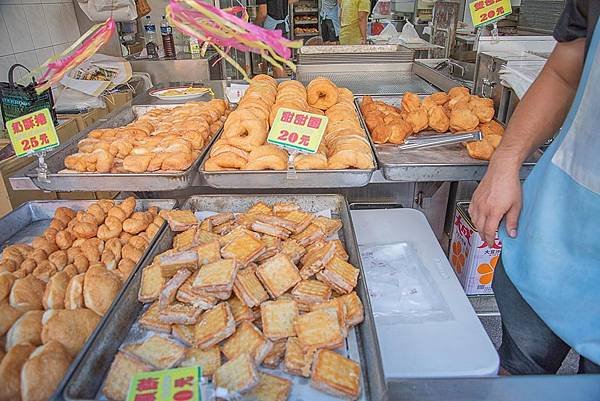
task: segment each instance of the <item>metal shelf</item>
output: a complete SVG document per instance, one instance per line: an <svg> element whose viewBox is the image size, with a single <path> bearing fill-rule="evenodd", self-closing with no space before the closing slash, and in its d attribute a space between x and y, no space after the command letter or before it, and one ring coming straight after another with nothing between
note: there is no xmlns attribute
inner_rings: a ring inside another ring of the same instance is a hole
<svg viewBox="0 0 600 401"><path fill-rule="evenodd" d="M297 25L315 25L319 23L318 20L310 21L305 21L301 20L299 21L294 21L294 24Z"/></svg>

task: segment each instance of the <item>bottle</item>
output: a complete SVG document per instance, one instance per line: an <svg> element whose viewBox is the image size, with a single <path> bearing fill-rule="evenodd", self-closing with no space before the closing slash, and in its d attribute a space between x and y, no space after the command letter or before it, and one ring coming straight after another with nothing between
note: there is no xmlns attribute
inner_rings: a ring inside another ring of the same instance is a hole
<svg viewBox="0 0 600 401"><path fill-rule="evenodd" d="M160 27L162 39L164 53L166 58L175 58L176 54L175 44L171 26L168 23L165 16L163 14L161 21Z"/></svg>
<svg viewBox="0 0 600 401"><path fill-rule="evenodd" d="M200 56L201 51L199 43L197 38L190 36L189 39L189 44L190 52L192 56L192 58L199 58Z"/></svg>
<svg viewBox="0 0 600 401"><path fill-rule="evenodd" d="M150 15L145 17L144 30L144 36L147 55L149 59L159 59L158 50L158 46L156 40L156 27L152 20Z"/></svg>

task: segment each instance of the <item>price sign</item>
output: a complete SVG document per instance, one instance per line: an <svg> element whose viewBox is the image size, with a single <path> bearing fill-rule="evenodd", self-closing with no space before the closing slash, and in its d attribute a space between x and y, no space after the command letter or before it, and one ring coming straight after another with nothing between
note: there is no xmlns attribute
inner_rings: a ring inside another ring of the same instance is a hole
<svg viewBox="0 0 600 401"><path fill-rule="evenodd" d="M58 146L59 142L50 112L45 108L6 122L6 127L14 150L17 157L27 156L41 151L50 149Z"/></svg>
<svg viewBox="0 0 600 401"><path fill-rule="evenodd" d="M474 27L484 25L495 22L495 21L512 13L511 0L476 0L469 3L469 8Z"/></svg>
<svg viewBox="0 0 600 401"><path fill-rule="evenodd" d="M321 115L308 113L280 107L268 135L267 142L294 150L309 153L315 153L318 149L328 122L328 117Z"/></svg>
<svg viewBox="0 0 600 401"><path fill-rule="evenodd" d="M150 372L140 372L135 374L131 382L128 394L127 401L202 401L199 384L199 377L201 377L201 367L186 367L180 368Z"/></svg>
<svg viewBox="0 0 600 401"><path fill-rule="evenodd" d="M226 88L226 93L228 100L232 103L239 103L239 102L241 98L245 93L249 86L250 85L244 84L240 84L232 83L230 87Z"/></svg>

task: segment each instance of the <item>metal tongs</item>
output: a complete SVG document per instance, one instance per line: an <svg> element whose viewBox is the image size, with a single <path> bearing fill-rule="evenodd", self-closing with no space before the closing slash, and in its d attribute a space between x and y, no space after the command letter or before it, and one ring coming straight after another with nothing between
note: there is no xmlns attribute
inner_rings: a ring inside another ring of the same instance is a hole
<svg viewBox="0 0 600 401"><path fill-rule="evenodd" d="M427 148L431 148L454 144L463 142L478 141L482 140L482 135L480 131L476 131L472 132L469 132L457 134L431 135L410 137L406 139L404 144L398 146L397 149L403 150Z"/></svg>

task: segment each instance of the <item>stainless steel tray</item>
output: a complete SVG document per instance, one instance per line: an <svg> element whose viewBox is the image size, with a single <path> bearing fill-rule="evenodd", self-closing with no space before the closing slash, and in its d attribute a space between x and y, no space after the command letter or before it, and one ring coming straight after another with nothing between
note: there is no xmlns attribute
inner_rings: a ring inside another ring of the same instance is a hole
<svg viewBox="0 0 600 401"><path fill-rule="evenodd" d="M365 311L365 321L352 331L354 335L349 337L347 350L350 357L361 364L362 378L361 383L362 389L361 400L378 401L383 399L385 392L385 383L382 371L376 332L366 285L362 277L362 270L358 248L348 206L344 197L339 195L208 195L190 197L181 208L197 211L228 211L239 212L245 210L258 201L269 203L288 201L296 202L301 208L312 212L316 212L329 209L337 217L343 221L343 227L339 237L345 244L351 263L361 269L357 291L363 302ZM119 300L99 333L88 348L76 371L69 380L62 395L67 401L93 400L102 399L100 392L104 380L114 356L123 342L128 340L129 333L132 328L136 330L134 323L142 310L143 305L137 299L141 277L141 268L133 276L127 290ZM170 248L174 234L167 228L144 260L143 264L149 264L154 256ZM307 379L299 379L305 394L313 394L304 400L334 399L314 390L310 390ZM289 400L302 401L293 391Z"/></svg>
<svg viewBox="0 0 600 401"><path fill-rule="evenodd" d="M77 210L84 210L96 201L90 200L54 200L52 201L30 201L23 204L5 216L0 219L0 251L7 245L18 243L30 243L37 236L41 235L47 228L55 212L58 207L67 207ZM62 380L48 401L61 400L62 391L76 368L109 317L119 300L126 292L130 282L142 265L168 224L165 223L151 241L143 256L134 269L134 272L123 285L109 309L98 324L79 353L74 359ZM137 199L136 210L145 210L149 207L154 206L164 209L173 209L177 202L171 199Z"/></svg>
<svg viewBox="0 0 600 401"><path fill-rule="evenodd" d="M120 174L104 173L58 173L64 169L64 159L69 155L77 152L77 143L94 129L103 128L111 128L123 126L131 122L151 109L158 108L173 108L182 104L141 105L126 106L116 113L106 121L102 121L89 127L70 139L57 150L49 154L45 159L50 173L47 175L48 181L39 180L36 165L25 173L40 189L51 191L119 191L126 189L130 191L167 191L187 188L191 186L197 175L199 165L218 133L211 138L201 151L197 158L187 170L179 172L125 173Z"/></svg>
<svg viewBox="0 0 600 401"><path fill-rule="evenodd" d="M360 187L365 186L369 183L374 172L378 168L377 159L373 151L373 144L369 135L367 135L370 145L375 168L364 170L353 169L339 170L311 170L265 171L230 171L208 172L203 169L208 157L201 163L200 170L207 184L212 187L221 189L230 188L240 189L289 188L327 188ZM363 119L358 117L363 129L367 132ZM360 113L357 108L356 113Z"/></svg>
<svg viewBox="0 0 600 401"><path fill-rule="evenodd" d="M469 181L482 179L487 169L488 161L472 159L463 144L456 144L432 148L425 148L400 151L396 145L386 144L374 144L375 153L385 179L392 181L413 182L446 181ZM525 161L520 172L521 178L526 178L543 153L538 150ZM372 96L373 100L381 101L399 107L402 94L386 96ZM359 106L362 97L355 97L355 104L359 111L359 116L367 130L370 138L371 134L364 122L364 118ZM421 135L434 134L434 131L424 131Z"/></svg>

